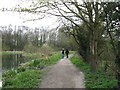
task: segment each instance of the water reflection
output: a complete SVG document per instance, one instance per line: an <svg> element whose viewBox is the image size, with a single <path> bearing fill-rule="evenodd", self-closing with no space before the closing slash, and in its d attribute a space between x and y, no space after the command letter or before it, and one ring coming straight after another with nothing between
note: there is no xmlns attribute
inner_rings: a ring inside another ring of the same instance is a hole
<svg viewBox="0 0 120 90"><path fill-rule="evenodd" d="M27 57L26 59L22 54L4 54L6 55L2 55L2 68L3 70L14 69L18 67L19 65L20 64L28 61Z"/></svg>

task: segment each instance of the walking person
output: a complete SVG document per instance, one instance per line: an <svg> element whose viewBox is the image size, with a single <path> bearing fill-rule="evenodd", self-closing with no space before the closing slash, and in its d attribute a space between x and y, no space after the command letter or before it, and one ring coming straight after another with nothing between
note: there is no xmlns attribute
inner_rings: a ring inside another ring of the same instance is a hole
<svg viewBox="0 0 120 90"><path fill-rule="evenodd" d="M63 47L61 52L62 54L62 60L64 57L64 48Z"/></svg>
<svg viewBox="0 0 120 90"><path fill-rule="evenodd" d="M69 51L70 50L66 49L66 53L65 51L67 58L68 58Z"/></svg>

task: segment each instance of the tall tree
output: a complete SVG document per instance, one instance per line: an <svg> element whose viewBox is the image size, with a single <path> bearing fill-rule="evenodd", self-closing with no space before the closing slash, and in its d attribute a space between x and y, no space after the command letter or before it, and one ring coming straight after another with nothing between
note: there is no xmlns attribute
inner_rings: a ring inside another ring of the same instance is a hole
<svg viewBox="0 0 120 90"><path fill-rule="evenodd" d="M107 35L108 35L110 39L110 43L112 46L113 51L115 56L115 60L117 68L117 72L116 70L117 74L117 78L119 82L118 83L119 88L120 86L120 2L116 2L112 3L111 2L107 3L103 3L102 7L103 5L104 14L105 20L104 18L105 24L105 29L107 33Z"/></svg>

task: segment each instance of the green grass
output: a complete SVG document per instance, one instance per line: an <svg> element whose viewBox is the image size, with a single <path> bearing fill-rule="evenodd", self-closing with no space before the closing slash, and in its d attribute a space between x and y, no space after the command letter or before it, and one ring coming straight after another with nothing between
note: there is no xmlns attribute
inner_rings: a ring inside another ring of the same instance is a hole
<svg viewBox="0 0 120 90"><path fill-rule="evenodd" d="M57 63L59 59L60 61L61 57L61 53L60 52L56 52L55 54L54 52L54 55L49 57L49 64L47 65L51 65Z"/></svg>
<svg viewBox="0 0 120 90"><path fill-rule="evenodd" d="M40 77L41 74L39 70L28 70L24 72L22 72L18 74L16 72L12 71L10 74L10 71L8 75L11 75L7 77L8 76L5 77L6 81L3 87L6 88L33 88L37 87L39 82L40 82L40 79L41 75Z"/></svg>
<svg viewBox="0 0 120 90"><path fill-rule="evenodd" d="M24 72L21 72L19 75L18 73L16 77L13 81L13 87L16 88L33 88L37 87L39 82L41 81L39 81L40 79L40 75L41 75L39 70L28 70ZM25 84L25 82L26 82L26 83Z"/></svg>
<svg viewBox="0 0 120 90"><path fill-rule="evenodd" d="M32 60L32 61L21 66L14 70L10 70L4 73L3 76L2 81L3 79L3 88L33 88L38 87L39 83L40 85L40 80L43 74L42 73L41 69L42 69L48 66L52 65L56 63L60 60L61 56L60 53L56 52L51 56L47 57L46 57L39 59Z"/></svg>
<svg viewBox="0 0 120 90"><path fill-rule="evenodd" d="M95 73L93 73L90 69L90 65L86 63L81 59L80 58L78 55L75 55L75 56L71 58L72 63L76 65L75 66L79 68L82 72L83 70L83 72L85 76L85 84L86 88L116 88L117 86L117 81L114 76L108 75L103 72L104 71L99 70Z"/></svg>
<svg viewBox="0 0 120 90"><path fill-rule="evenodd" d="M69 51L69 54L75 54L77 52L75 51Z"/></svg>
<svg viewBox="0 0 120 90"><path fill-rule="evenodd" d="M51 56L47 56L43 58L34 60L31 61L33 62L31 62L27 65L31 68L32 67L33 68L37 68L35 67L42 69L46 67L54 64L57 63L58 59L59 61L61 57L60 54L61 53L56 52L58 53L55 53Z"/></svg>

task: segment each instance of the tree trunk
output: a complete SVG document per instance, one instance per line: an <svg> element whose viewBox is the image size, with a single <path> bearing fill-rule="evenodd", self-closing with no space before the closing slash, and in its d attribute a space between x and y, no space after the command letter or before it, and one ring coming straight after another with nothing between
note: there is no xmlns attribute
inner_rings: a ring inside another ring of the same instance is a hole
<svg viewBox="0 0 120 90"><path fill-rule="evenodd" d="M94 32L92 32L91 40L89 41L91 41L90 44L90 53L91 51L90 58L90 62L92 63L90 63L93 71L95 72L97 68L97 41L95 39Z"/></svg>
<svg viewBox="0 0 120 90"><path fill-rule="evenodd" d="M117 72L117 76L116 77L118 81L118 90L120 90L120 73Z"/></svg>
<svg viewBox="0 0 120 90"><path fill-rule="evenodd" d="M116 59L117 63L116 61L118 68L117 77L118 83L118 87L120 90L120 64L119 66L120 62L120 58L119 53L116 57Z"/></svg>

